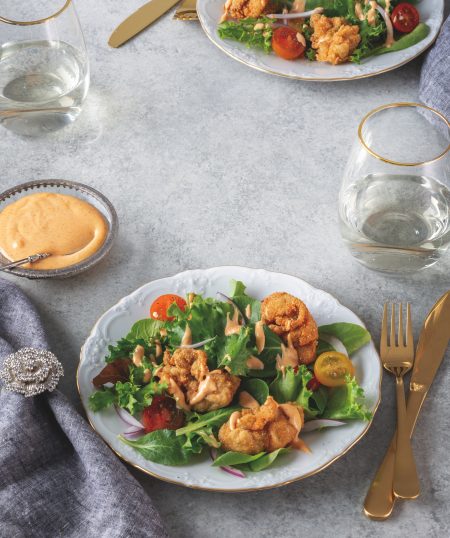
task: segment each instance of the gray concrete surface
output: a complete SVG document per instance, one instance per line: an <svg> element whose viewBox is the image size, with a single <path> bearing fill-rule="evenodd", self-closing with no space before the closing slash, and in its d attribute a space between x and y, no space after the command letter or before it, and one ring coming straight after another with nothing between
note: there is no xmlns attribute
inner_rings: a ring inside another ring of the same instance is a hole
<svg viewBox="0 0 450 538"><path fill-rule="evenodd" d="M0 130L0 187L5 188L30 179L65 178L87 183L102 191L116 206L120 220L120 236L109 258L90 272L71 280L38 282L15 279L35 301L45 321L55 353L63 360L66 374L60 387L80 409L75 377L80 348L97 318L120 298L150 280L188 269L234 264L291 273L335 295L365 321L377 341L383 300L412 301L416 337L428 309L450 286L450 256L430 270L409 278L390 278L369 271L354 262L340 241L337 223L337 198L343 169L360 118L371 109L385 102L416 100L421 60L417 60L393 72L369 79L345 83L305 83L273 77L252 70L228 58L208 41L197 23L175 22L168 15L121 49L113 50L106 45L109 32L142 0L92 2L79 0L77 4L89 51L93 82L84 112L73 126L45 138L25 139ZM422 487L420 500L400 504L389 522L369 522L362 513L363 497L393 433L395 410L393 379L384 376L382 403L368 435L344 457L319 475L277 490L245 494L218 494L189 490L152 479L132 470L159 508L173 537L185 538L274 537L444 537L450 535L449 406L450 355L446 357L419 420L414 445Z"/></svg>

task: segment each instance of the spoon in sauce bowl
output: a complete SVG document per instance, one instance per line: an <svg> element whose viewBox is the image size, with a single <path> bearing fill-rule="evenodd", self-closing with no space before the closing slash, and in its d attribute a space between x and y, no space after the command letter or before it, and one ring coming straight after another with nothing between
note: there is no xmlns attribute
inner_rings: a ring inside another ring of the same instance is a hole
<svg viewBox="0 0 450 538"><path fill-rule="evenodd" d="M41 260L47 258L52 255L49 253L38 253L40 254L35 254L19 260L0 266L0 271L2 271L29 263L31 264L39 260Z"/></svg>

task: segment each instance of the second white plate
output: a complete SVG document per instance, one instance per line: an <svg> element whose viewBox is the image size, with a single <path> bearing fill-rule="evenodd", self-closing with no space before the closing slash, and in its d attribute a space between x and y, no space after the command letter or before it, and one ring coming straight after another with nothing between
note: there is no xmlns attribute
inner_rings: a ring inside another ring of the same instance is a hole
<svg viewBox="0 0 450 538"><path fill-rule="evenodd" d="M428 0L420 2L417 6L420 16L420 20L430 26L430 33L425 39L413 46L403 50L369 58L360 64L347 63L335 66L325 63L309 61L305 59L290 61L284 60L273 54L266 54L261 51L247 48L245 44L228 40L223 40L218 36L217 29L223 10L224 0L197 0L197 12L204 31L211 41L224 52L236 60L258 70L271 74L297 79L315 81L334 81L349 80L368 77L383 73L397 68L417 57L433 43L439 31L443 18L444 0Z"/></svg>

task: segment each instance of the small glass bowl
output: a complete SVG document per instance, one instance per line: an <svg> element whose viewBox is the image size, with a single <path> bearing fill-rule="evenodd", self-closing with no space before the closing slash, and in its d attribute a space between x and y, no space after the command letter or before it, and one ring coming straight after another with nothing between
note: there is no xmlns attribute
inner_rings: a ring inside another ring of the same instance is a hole
<svg viewBox="0 0 450 538"><path fill-rule="evenodd" d="M20 267L13 268L6 271L15 275L32 279L55 278L65 278L77 275L91 268L103 259L109 252L118 233L118 217L112 204L103 194L91 187L81 183L64 180L51 179L32 181L18 185L0 194L0 212L9 204L30 193L27 191L40 192L53 192L75 196L93 205L105 218L108 224L108 232L104 243L93 255L78 263L64 268L41 270L28 269ZM11 262L0 253L0 266Z"/></svg>

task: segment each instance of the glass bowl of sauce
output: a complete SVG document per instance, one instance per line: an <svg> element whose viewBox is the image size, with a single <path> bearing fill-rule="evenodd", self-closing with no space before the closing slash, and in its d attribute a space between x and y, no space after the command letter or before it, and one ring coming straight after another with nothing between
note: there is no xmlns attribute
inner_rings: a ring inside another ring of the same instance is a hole
<svg viewBox="0 0 450 538"><path fill-rule="evenodd" d="M33 263L7 270L18 276L36 279L74 276L93 267L109 253L118 231L118 220L116 212L110 201L98 191L84 184L65 180L39 180L25 183L12 188L0 194L0 265L35 254L45 252L51 255L47 258Z"/></svg>

